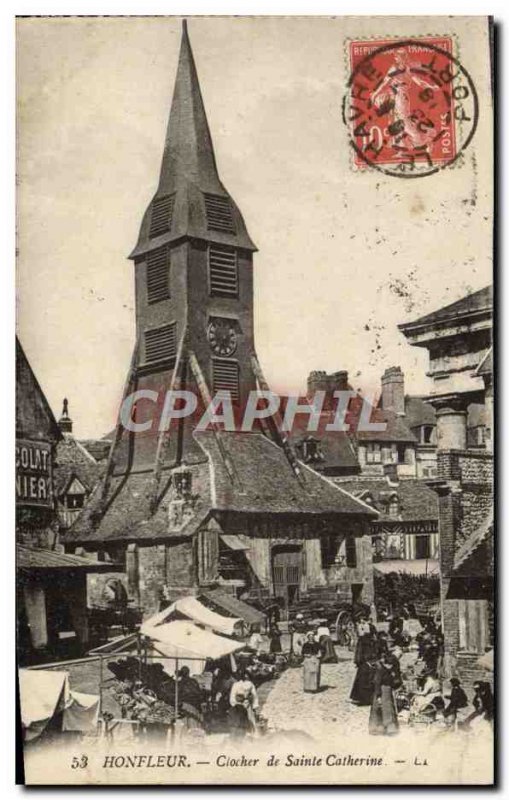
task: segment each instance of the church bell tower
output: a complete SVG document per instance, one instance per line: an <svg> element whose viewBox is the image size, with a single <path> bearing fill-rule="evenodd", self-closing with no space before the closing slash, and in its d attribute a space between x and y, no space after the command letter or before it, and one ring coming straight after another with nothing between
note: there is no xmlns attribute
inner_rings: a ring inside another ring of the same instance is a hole
<svg viewBox="0 0 509 800"><path fill-rule="evenodd" d="M253 254L256 248L248 233L241 212L219 178L211 137L186 25L184 21L176 79L157 190L144 214L137 243L130 256L134 263L136 307L136 349L133 360L133 381L138 389L152 389L161 393L177 386L212 395L221 390L229 391L233 401L242 407L248 392L256 387L251 358L254 351L253 320ZM144 437L143 445L134 456L136 462L151 460L154 454L147 440L155 437ZM154 416L154 408L140 402L135 421L142 421L146 413Z"/></svg>

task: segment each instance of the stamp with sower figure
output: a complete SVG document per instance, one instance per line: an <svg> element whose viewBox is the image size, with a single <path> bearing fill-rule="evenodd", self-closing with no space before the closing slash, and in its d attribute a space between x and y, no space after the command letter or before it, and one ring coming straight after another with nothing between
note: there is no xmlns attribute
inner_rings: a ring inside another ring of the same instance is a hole
<svg viewBox="0 0 509 800"><path fill-rule="evenodd" d="M411 178L429 175L454 163L472 140L478 121L478 101L476 89L470 75L453 53L453 43L450 37L429 38L349 42L350 75L343 103L343 119L348 131L355 166L360 169L371 167L392 176Z"/></svg>

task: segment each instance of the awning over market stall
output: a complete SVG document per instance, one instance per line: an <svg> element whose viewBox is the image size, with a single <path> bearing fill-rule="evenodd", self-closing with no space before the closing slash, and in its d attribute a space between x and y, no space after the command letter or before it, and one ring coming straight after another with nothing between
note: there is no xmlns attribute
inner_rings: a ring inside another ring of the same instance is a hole
<svg viewBox="0 0 509 800"><path fill-rule="evenodd" d="M179 599L162 611L150 618L144 623L144 627L148 627L155 628L163 624L168 623L180 617L184 617L211 630L229 636L242 634L242 620L238 617L225 617L213 611L205 606L194 596L188 596Z"/></svg>
<svg viewBox="0 0 509 800"><path fill-rule="evenodd" d="M140 633L148 638L153 647L154 655L160 654L171 660L162 660L165 671L172 676L175 672L177 662L172 659L178 659L178 667L188 666L192 674L202 674L207 660L219 660L243 649L244 644L202 629L198 627L189 621L181 620L160 624L156 626L149 625L150 620L140 628Z"/></svg>
<svg viewBox="0 0 509 800"><path fill-rule="evenodd" d="M234 616L242 618L247 625L260 625L264 623L266 619L266 615L261 611L246 603L219 589L212 589L200 593L199 597L209 604Z"/></svg>
<svg viewBox="0 0 509 800"><path fill-rule="evenodd" d="M19 682L21 718L24 731L25 741L31 741L40 736L51 719L58 713L63 711L70 698L68 673L63 671L19 669Z"/></svg>

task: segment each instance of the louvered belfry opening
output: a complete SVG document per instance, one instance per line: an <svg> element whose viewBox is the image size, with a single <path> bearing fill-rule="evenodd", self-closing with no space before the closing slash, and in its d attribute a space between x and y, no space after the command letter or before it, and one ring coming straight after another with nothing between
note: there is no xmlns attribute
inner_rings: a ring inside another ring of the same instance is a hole
<svg viewBox="0 0 509 800"><path fill-rule="evenodd" d="M230 297L238 297L238 281L237 258L236 252L233 248L221 245L211 244L209 247L209 282L211 295Z"/></svg>
<svg viewBox="0 0 509 800"><path fill-rule="evenodd" d="M212 376L213 390L214 394L221 391L229 391L232 401L238 401L240 396L239 381L239 366L237 361L233 360L220 359L214 358L212 362Z"/></svg>
<svg viewBox="0 0 509 800"><path fill-rule="evenodd" d="M171 229L174 204L175 194L170 194L155 199L152 205L150 226L150 230L149 234L151 238L161 235L167 232Z"/></svg>
<svg viewBox="0 0 509 800"><path fill-rule="evenodd" d="M171 359L176 357L177 344L176 329L176 322L150 330L145 332L145 362L153 362Z"/></svg>
<svg viewBox="0 0 509 800"><path fill-rule="evenodd" d="M235 233L235 227L232 214L231 202L228 198L208 193L204 193L205 206L207 219L207 226L209 230L214 230L229 233Z"/></svg>
<svg viewBox="0 0 509 800"><path fill-rule="evenodd" d="M155 303L170 297L170 284L169 280L170 266L170 251L169 247L163 247L148 253L146 263L147 297L149 304Z"/></svg>

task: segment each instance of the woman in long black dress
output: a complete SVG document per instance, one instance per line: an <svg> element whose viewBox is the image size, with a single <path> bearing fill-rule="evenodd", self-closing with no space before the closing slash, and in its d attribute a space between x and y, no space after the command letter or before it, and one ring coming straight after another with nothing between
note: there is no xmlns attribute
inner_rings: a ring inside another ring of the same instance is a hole
<svg viewBox="0 0 509 800"><path fill-rule="evenodd" d="M371 630L369 624L362 622L359 626L359 635L354 656L354 660L357 670L350 696L351 702L363 706L371 704L373 698L374 674L378 654L378 650L376 637Z"/></svg>
<svg viewBox="0 0 509 800"><path fill-rule="evenodd" d="M270 643L269 650L271 654L278 654L282 653L281 638L281 633L276 622L270 628L269 633L269 637Z"/></svg>
<svg viewBox="0 0 509 800"><path fill-rule="evenodd" d="M402 685L399 662L396 656L389 653L383 653L375 669L373 700L369 720L369 733L375 735L392 735L397 733L399 728L394 697L394 691Z"/></svg>

